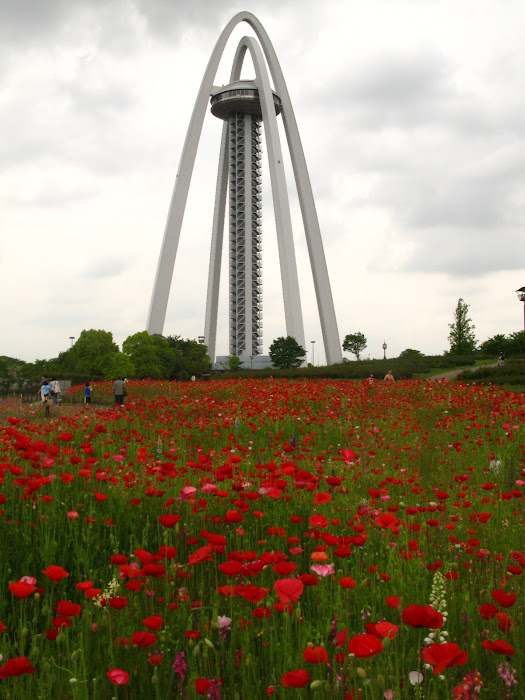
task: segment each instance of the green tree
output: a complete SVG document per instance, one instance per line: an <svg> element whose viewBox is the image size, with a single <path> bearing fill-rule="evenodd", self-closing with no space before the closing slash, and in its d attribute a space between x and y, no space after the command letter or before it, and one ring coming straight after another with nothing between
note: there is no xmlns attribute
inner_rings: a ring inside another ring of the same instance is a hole
<svg viewBox="0 0 525 700"><path fill-rule="evenodd" d="M275 338L269 349L269 355L272 361L273 366L280 369L296 367L300 367L303 363L307 351L291 336Z"/></svg>
<svg viewBox="0 0 525 700"><path fill-rule="evenodd" d="M497 334L489 338L480 345L479 349L484 354L498 356L502 353L509 353L509 339L503 334Z"/></svg>
<svg viewBox="0 0 525 700"><path fill-rule="evenodd" d="M420 351L415 349L408 348L403 351L399 354L399 359L409 359L413 360L414 359L423 358L424 354Z"/></svg>
<svg viewBox="0 0 525 700"><path fill-rule="evenodd" d="M136 333L125 340L122 346L122 351L129 359L134 367L136 377L157 379L169 377L176 360L176 354L173 348L169 344L166 338L160 335L151 335L146 331L141 331Z"/></svg>
<svg viewBox="0 0 525 700"><path fill-rule="evenodd" d="M360 360L360 356L363 351L366 347L367 341L365 337L362 333L359 332L355 333L346 335L343 342L342 347L345 352L349 352L355 355L357 360Z"/></svg>
<svg viewBox="0 0 525 700"><path fill-rule="evenodd" d="M102 377L104 373L105 368L111 360L111 356L119 352L119 348L113 339L112 333L104 330L95 330L91 329L82 331L78 339L70 350L69 355L72 367L70 369L87 377Z"/></svg>
<svg viewBox="0 0 525 700"><path fill-rule="evenodd" d="M129 356L122 352L117 353L112 355L110 360L104 371L104 379L114 379L118 376L127 377L135 377L135 368Z"/></svg>
<svg viewBox="0 0 525 700"><path fill-rule="evenodd" d="M450 354L467 355L475 352L477 343L474 332L475 327L468 315L468 306L461 297L458 301L454 314L454 320L452 324L449 324L450 332L448 339L450 343Z"/></svg>
<svg viewBox="0 0 525 700"><path fill-rule="evenodd" d="M187 379L193 375L198 376L209 373L211 369L211 361L208 352L207 346L192 339L184 339L179 336L168 336L166 339L171 348L175 351L175 362L173 366L170 378Z"/></svg>
<svg viewBox="0 0 525 700"><path fill-rule="evenodd" d="M229 371L238 371L241 367L241 360L239 356L235 355L228 356L227 362L223 363L223 366Z"/></svg>
<svg viewBox="0 0 525 700"><path fill-rule="evenodd" d="M508 339L507 352L510 354L525 355L525 331L519 331L509 334Z"/></svg>

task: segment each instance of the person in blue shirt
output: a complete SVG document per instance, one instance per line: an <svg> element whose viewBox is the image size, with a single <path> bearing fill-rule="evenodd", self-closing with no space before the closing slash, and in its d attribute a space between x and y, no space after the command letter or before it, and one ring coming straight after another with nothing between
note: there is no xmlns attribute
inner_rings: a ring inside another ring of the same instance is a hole
<svg viewBox="0 0 525 700"><path fill-rule="evenodd" d="M86 381L84 391L84 403L86 404L90 404L91 402L91 391L90 383Z"/></svg>

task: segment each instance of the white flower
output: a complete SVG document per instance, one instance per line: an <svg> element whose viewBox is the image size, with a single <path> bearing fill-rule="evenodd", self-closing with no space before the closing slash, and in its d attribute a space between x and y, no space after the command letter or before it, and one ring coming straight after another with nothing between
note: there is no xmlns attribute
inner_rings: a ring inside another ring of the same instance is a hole
<svg viewBox="0 0 525 700"><path fill-rule="evenodd" d="M421 684L424 678L423 674L417 671L413 671L409 673L409 680L411 684L413 686Z"/></svg>

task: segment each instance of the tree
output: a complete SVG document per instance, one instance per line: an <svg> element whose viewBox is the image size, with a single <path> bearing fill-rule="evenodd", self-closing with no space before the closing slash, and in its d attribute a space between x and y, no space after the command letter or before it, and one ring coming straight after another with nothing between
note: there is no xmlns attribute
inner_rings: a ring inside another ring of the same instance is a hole
<svg viewBox="0 0 525 700"><path fill-rule="evenodd" d="M345 352L349 352L355 355L357 360L360 360L360 356L363 351L366 347L367 341L365 337L362 333L359 332L355 333L346 335L343 342L342 347Z"/></svg>
<svg viewBox="0 0 525 700"><path fill-rule="evenodd" d="M424 356L424 355L421 351L414 349L408 348L403 351L399 354L399 359L410 359L412 360L425 357Z"/></svg>
<svg viewBox="0 0 525 700"><path fill-rule="evenodd" d="M280 369L296 367L300 367L303 363L307 351L291 336L275 338L269 349L269 353L273 366Z"/></svg>
<svg viewBox="0 0 525 700"><path fill-rule="evenodd" d="M176 354L173 348L169 344L166 338L160 335L151 335L146 331L142 331L128 337L124 342L122 346L123 353L128 356L134 367L136 377L157 379L169 377L176 360Z"/></svg>
<svg viewBox="0 0 525 700"><path fill-rule="evenodd" d="M238 371L241 367L241 360L239 356L235 355L228 356L227 363L223 363L223 366L229 371Z"/></svg>
<svg viewBox="0 0 525 700"><path fill-rule="evenodd" d="M481 344L479 348L482 353L488 355L493 355L498 356L502 353L509 353L509 339L503 334L497 334L489 338Z"/></svg>
<svg viewBox="0 0 525 700"><path fill-rule="evenodd" d="M184 339L179 336L168 336L166 339L169 345L175 352L175 363L172 368L170 379L177 378L183 380L188 378L193 375L199 376L210 372L212 363L208 353L207 345L199 343L193 339Z"/></svg>
<svg viewBox="0 0 525 700"><path fill-rule="evenodd" d="M112 356L108 364L104 370L104 379L116 379L117 376L128 377L135 377L135 368L129 356L122 352L118 352Z"/></svg>
<svg viewBox="0 0 525 700"><path fill-rule="evenodd" d="M448 339L450 343L450 354L456 354L461 355L470 354L475 352L477 343L474 332L475 327L468 315L468 306L461 297L458 301L454 314L454 322L449 324L450 332Z"/></svg>
<svg viewBox="0 0 525 700"><path fill-rule="evenodd" d="M71 364L74 371L87 377L102 376L113 355L119 352L119 348L113 339L112 333L104 330L92 330L83 330L75 343L68 353Z"/></svg>

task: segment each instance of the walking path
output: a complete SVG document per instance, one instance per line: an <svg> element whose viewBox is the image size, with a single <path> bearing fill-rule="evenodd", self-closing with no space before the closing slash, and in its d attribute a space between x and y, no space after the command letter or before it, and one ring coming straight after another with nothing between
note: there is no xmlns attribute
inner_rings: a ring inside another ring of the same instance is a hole
<svg viewBox="0 0 525 700"><path fill-rule="evenodd" d="M470 367L462 369L450 371L433 376L429 378L435 381L438 381L442 379L451 379L456 377L460 374L478 369L480 368L475 366L474 367ZM483 365L483 367L491 368L492 367L497 367L497 363Z"/></svg>

